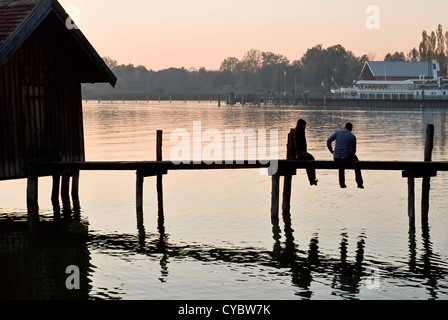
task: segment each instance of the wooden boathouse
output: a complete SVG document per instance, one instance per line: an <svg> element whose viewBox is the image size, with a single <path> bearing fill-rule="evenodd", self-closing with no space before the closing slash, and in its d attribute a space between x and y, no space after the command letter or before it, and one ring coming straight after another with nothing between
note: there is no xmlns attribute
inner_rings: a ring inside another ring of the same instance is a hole
<svg viewBox="0 0 448 320"><path fill-rule="evenodd" d="M28 178L28 165L43 162L85 162L81 84L101 82L115 86L117 79L79 29L72 23L70 18L61 5L55 0L0 0L0 180Z"/></svg>

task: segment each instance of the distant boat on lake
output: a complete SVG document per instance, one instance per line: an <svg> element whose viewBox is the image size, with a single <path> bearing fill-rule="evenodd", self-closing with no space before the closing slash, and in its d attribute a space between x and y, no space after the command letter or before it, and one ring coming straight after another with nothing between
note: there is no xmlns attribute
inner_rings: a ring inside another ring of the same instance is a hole
<svg viewBox="0 0 448 320"><path fill-rule="evenodd" d="M430 62L381 61L367 61L364 66L360 76L360 80L354 82L352 87L339 88L333 78L332 80L337 88L330 91L335 98L362 100L448 100L448 83L441 78L440 66L436 59Z"/></svg>

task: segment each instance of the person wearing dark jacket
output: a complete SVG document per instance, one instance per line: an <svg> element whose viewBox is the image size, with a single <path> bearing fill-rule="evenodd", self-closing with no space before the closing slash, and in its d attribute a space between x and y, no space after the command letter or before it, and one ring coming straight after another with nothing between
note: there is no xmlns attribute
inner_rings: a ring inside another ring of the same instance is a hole
<svg viewBox="0 0 448 320"><path fill-rule="evenodd" d="M295 149L296 153L294 158L297 160L316 160L307 150L307 143L305 133L306 125L306 121L302 119L298 119L294 132L294 141ZM313 185L317 185L318 180L316 178L315 168L307 168L307 175L311 186Z"/></svg>
<svg viewBox="0 0 448 320"><path fill-rule="evenodd" d="M345 124L344 129L336 132L328 138L327 143L327 147L329 151L333 154L335 161L360 161L356 155L356 144L357 146L356 136L352 133L353 125L349 122ZM360 169L355 169L355 177L358 187L358 188L364 189L362 175ZM345 181L345 169L339 169L339 183L341 188L346 188ZM333 141L336 141L334 150L333 151L332 144Z"/></svg>

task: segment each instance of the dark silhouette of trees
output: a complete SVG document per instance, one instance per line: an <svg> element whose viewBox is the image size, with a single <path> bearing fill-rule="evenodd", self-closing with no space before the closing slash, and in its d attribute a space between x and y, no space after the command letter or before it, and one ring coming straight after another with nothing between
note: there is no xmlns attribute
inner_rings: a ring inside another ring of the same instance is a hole
<svg viewBox="0 0 448 320"><path fill-rule="evenodd" d="M209 96L231 92L239 93L252 91L261 94L267 91L277 94L293 96L305 91L320 92L322 81L328 89L333 85L350 86L357 80L365 63L368 59L367 55L357 56L339 44L325 48L320 44L308 49L299 60L290 61L287 57L270 51L264 52L256 49L252 49L245 53L241 59L234 57L227 57L222 61L219 70L213 71L207 70L203 67L198 69L172 68L158 71L148 70L145 66L124 65L109 57L102 58L118 78L117 86L113 89L105 84L85 84L82 88L85 99L136 98L154 97L163 93L175 94L179 97L193 97L197 98L199 94L205 94ZM448 32L444 33L440 23L437 30L429 33L422 31L422 39L418 47L410 50L406 55L402 52L389 53L384 57L384 61L428 61L436 58L440 64L442 75L446 76L448 49Z"/></svg>
<svg viewBox="0 0 448 320"><path fill-rule="evenodd" d="M403 52L394 52L396 53L392 54L389 53L385 56L384 61L406 61L406 58Z"/></svg>
<svg viewBox="0 0 448 320"><path fill-rule="evenodd" d="M441 24L439 24L436 31L429 33L425 30L422 33L422 39L420 43L419 48L420 59L423 61L429 61L435 59L439 62L441 71L443 76L447 76L447 70L448 42L448 32L444 33L443 29Z"/></svg>

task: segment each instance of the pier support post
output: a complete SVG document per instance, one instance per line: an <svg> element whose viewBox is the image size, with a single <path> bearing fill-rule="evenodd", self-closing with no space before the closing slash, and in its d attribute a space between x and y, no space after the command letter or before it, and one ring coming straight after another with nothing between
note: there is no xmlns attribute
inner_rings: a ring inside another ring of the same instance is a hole
<svg viewBox="0 0 448 320"><path fill-rule="evenodd" d="M164 222L164 218L163 199L163 184L162 179L163 181L163 175L158 175L157 178L157 188L158 208L158 223L159 229L163 229Z"/></svg>
<svg viewBox="0 0 448 320"><path fill-rule="evenodd" d="M280 177L278 174L274 174L273 176L272 174L272 182L271 203L271 219L273 220L277 220L279 219L278 214L279 216L279 183Z"/></svg>
<svg viewBox="0 0 448 320"><path fill-rule="evenodd" d="M157 188L159 204L159 212L162 205L163 194L162 193L162 176L167 172L158 172L160 173L153 172L137 171L136 176L136 202L137 218L138 220L142 219L143 207L143 190L144 178L148 176L157 176ZM162 144L163 130L157 130L156 135L156 161L162 161Z"/></svg>
<svg viewBox="0 0 448 320"><path fill-rule="evenodd" d="M136 205L137 213L142 213L143 209L143 188L144 178L142 173L138 171L137 170L136 177Z"/></svg>
<svg viewBox="0 0 448 320"><path fill-rule="evenodd" d="M79 213L80 208L79 193L79 171L77 171L73 173L72 180L72 187L71 192L72 200L75 212L78 213Z"/></svg>
<svg viewBox="0 0 448 320"><path fill-rule="evenodd" d="M410 230L414 230L415 228L415 180L414 176L410 173L407 179L408 179L408 208L409 226Z"/></svg>
<svg viewBox="0 0 448 320"><path fill-rule="evenodd" d="M39 216L38 193L38 177L36 176L28 176L27 181L27 202L28 220L30 223L34 223L39 221Z"/></svg>
<svg viewBox="0 0 448 320"><path fill-rule="evenodd" d="M290 212L291 189L292 185L292 175L285 175L284 178L283 195L282 208L283 214L289 214Z"/></svg>
<svg viewBox="0 0 448 320"><path fill-rule="evenodd" d="M61 210L59 201L60 183L60 175L53 175L52 178L52 187L51 200L55 217L59 218L60 216L60 212Z"/></svg>
<svg viewBox="0 0 448 320"><path fill-rule="evenodd" d="M164 223L163 200L163 175L158 173L157 178L157 182L156 189L157 187L158 209L158 220L159 230ZM157 147L156 145L157 153L157 161L162 161L162 157L163 135L163 131L158 129L157 134Z"/></svg>
<svg viewBox="0 0 448 320"><path fill-rule="evenodd" d="M53 206L59 206L59 199L60 181L60 176L58 175L53 175L52 178L52 190L51 199Z"/></svg>
<svg viewBox="0 0 448 320"><path fill-rule="evenodd" d="M63 205L63 209L65 210L70 209L70 198L69 194L70 184L70 175L66 174L65 173L62 177L61 184L61 197Z"/></svg>
<svg viewBox="0 0 448 320"><path fill-rule="evenodd" d="M429 205L430 183L430 176L423 176L422 187L421 211L422 226L426 226L428 222ZM432 161L433 140L434 136L434 125L428 123L426 130L425 152L424 153L424 161Z"/></svg>

